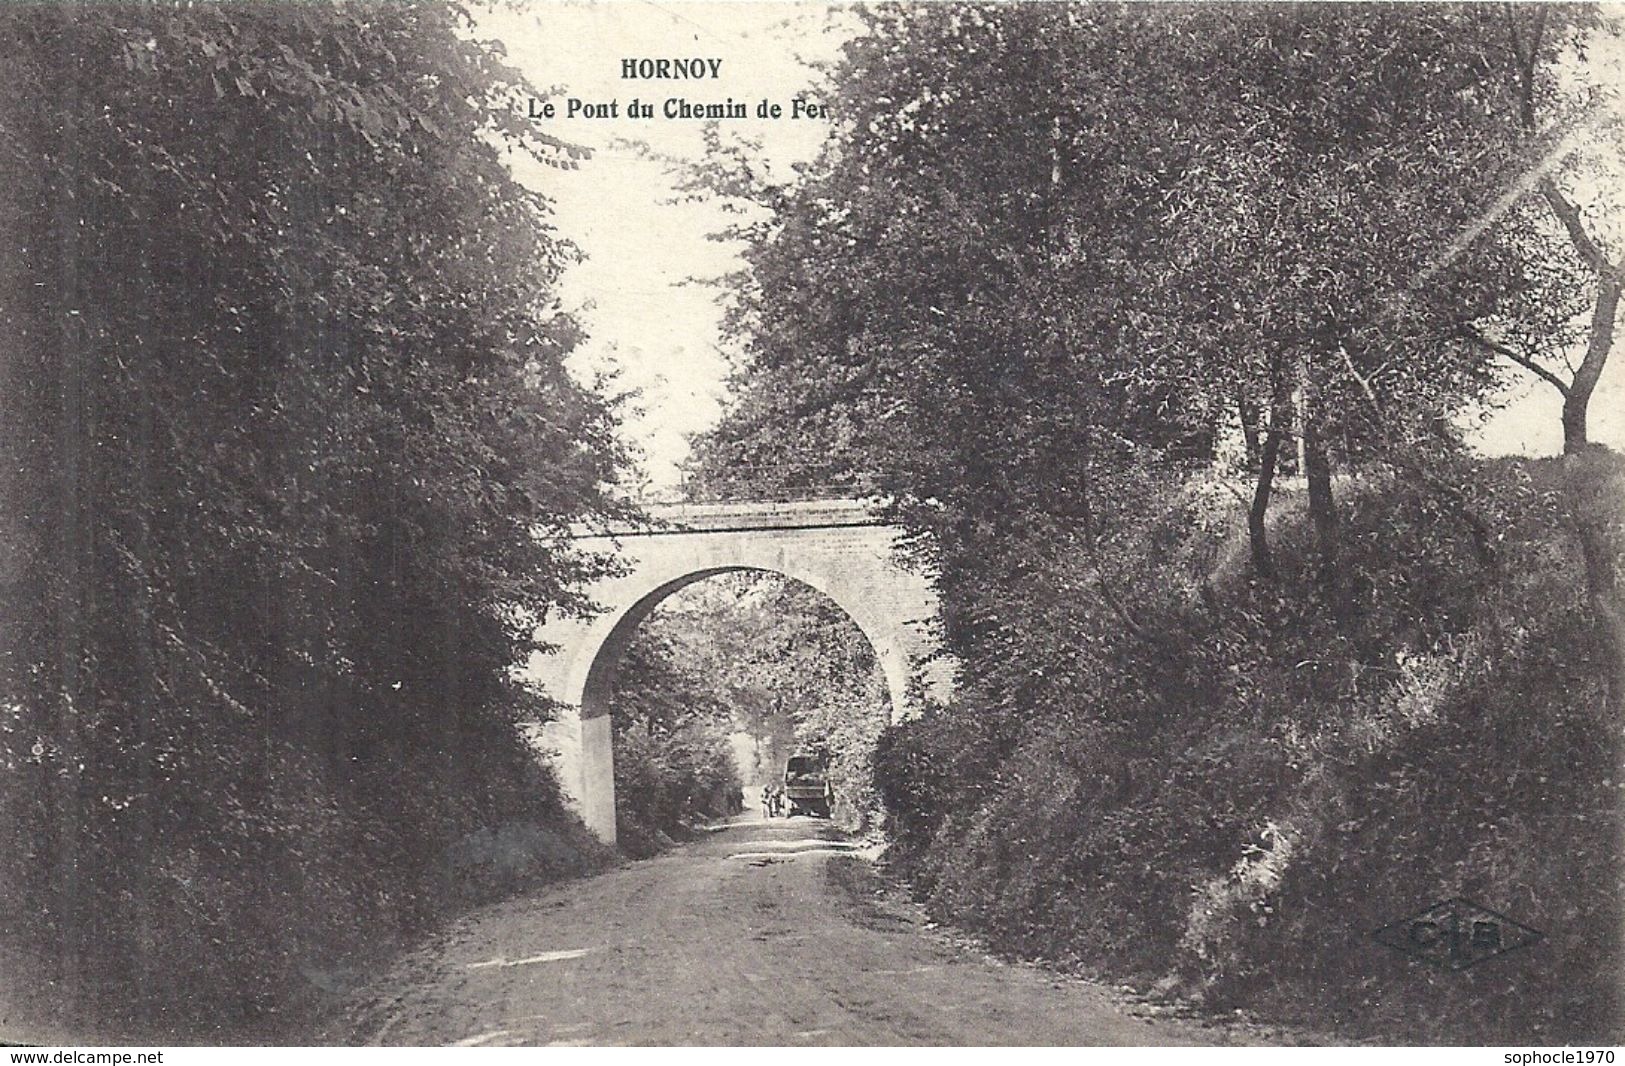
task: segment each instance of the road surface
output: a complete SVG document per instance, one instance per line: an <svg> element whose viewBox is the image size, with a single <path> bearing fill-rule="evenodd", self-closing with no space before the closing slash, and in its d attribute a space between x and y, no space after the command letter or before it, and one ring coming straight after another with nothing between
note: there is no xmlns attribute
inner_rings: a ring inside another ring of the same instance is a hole
<svg viewBox="0 0 1625 1066"><path fill-rule="evenodd" d="M1025 965L1000 963L934 930L908 904L876 896L869 852L815 819L765 820L748 814L668 854L478 912L386 975L361 999L335 1040L363 1044L422 1045L1173 1044L1220 1043L1223 1032L1155 1013L1106 988Z"/></svg>

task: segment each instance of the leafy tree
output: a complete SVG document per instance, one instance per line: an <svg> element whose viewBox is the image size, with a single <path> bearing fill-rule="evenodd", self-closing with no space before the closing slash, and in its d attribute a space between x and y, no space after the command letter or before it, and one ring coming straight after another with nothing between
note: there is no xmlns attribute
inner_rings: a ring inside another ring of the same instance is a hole
<svg viewBox="0 0 1625 1066"><path fill-rule="evenodd" d="M1615 191L1625 167L1620 148L1617 86L1588 81L1582 61L1593 37L1618 30L1590 7L1544 6L1498 8L1503 37L1501 75L1513 102L1498 117L1519 140L1517 158L1523 169L1511 191L1519 197L1495 235L1499 252L1517 265L1522 284L1507 287L1484 315L1463 320L1460 333L1486 351L1506 359L1560 393L1563 448L1569 471L1564 483L1568 524L1577 539L1589 595L1588 608L1602 643L1612 706L1625 710L1625 618L1617 594L1622 524L1617 500L1595 488L1606 481L1609 460L1590 444L1587 426L1590 402L1612 351L1625 272Z"/></svg>
<svg viewBox="0 0 1625 1066"><path fill-rule="evenodd" d="M502 154L519 150L561 169L577 154L511 118L506 101L525 87L492 46L473 41L460 3L8 5L0 14L0 226L9 236L0 259L5 601L11 607L0 652L0 761L4 766L6 939L61 964L67 993L128 986L143 998L204 1012L223 995L261 1004L299 959L370 911L413 925L446 905L416 894L435 879L435 851L482 825L523 818L562 821L553 788L518 741L515 725L546 713L543 699L514 680L537 620L579 605L576 587L601 564L570 552L561 535L572 521L613 509L604 494L618 460L611 411L567 377L561 362L580 334L553 294L572 250L550 226L548 200L514 182ZM299 912L304 940L256 936Z"/></svg>
<svg viewBox="0 0 1625 1066"><path fill-rule="evenodd" d="M1504 9L1466 5L1117 8L1077 5L938 5L873 11L832 77L839 122L822 157L793 183L776 186L718 156L700 181L752 200L749 263L730 317L742 350L735 407L697 449L698 483L717 495L828 485L884 495L941 574L947 643L964 667L952 702L881 737L878 777L897 827L898 858L936 909L1015 948L1128 973L1167 974L1227 997L1324 987L1331 1005L1359 992L1351 972L1327 973L1308 929L1376 884L1459 883L1487 853L1515 853L1537 821L1593 842L1618 831L1603 669L1614 659L1589 627L1571 546L1549 536L1556 514L1549 468L1472 459L1453 420L1493 385L1501 366L1465 327L1516 316L1546 340L1576 302L1556 261L1528 241L1530 137L1506 117L1518 108ZM1610 942L1575 954L1573 1031L1595 1031L1611 1014ZM1494 988L1503 1015L1547 1024L1565 1010L1509 981ZM1613 890L1576 860L1541 883L1553 904L1575 883L1595 902ZM1446 822L1474 828L1448 852L1394 850ZM1524 787L1569 758L1584 768L1563 800ZM1207 461L1237 431L1247 444L1249 485ZM1600 455L1590 505L1617 504L1617 461ZM1510 751L1492 724L1522 713L1537 741ZM1429 1005L1396 1011L1445 1018L1461 993L1440 989ZM1511 887L1528 873L1498 866L1485 883ZM1307 492L1279 490L1295 455ZM1534 61L1540 78L1556 78L1554 47ZM1584 27L1586 11L1564 8L1552 21ZM1596 553L1614 567L1618 527Z"/></svg>
<svg viewBox="0 0 1625 1066"><path fill-rule="evenodd" d="M657 613L645 621L618 664L610 701L619 842L634 855L658 851L661 838L680 838L699 820L736 813L743 808L742 783L729 740L734 711L701 663L685 653L683 633L671 614Z"/></svg>
<svg viewBox="0 0 1625 1066"><path fill-rule="evenodd" d="M1490 383L1485 358L1454 336L1462 318L1489 307L1510 279L1494 251L1465 241L1507 184L1515 156L1495 113L1499 83L1485 71L1498 58L1499 26L1492 12L1468 7L1363 8L1315 15L1275 8L1243 24L1207 26L1198 36L1210 51L1180 58L1194 68L1224 71L1204 80L1189 163L1165 224L1179 251L1166 288L1165 334L1174 365L1197 390L1186 402L1208 409L1230 403L1262 439L1250 526L1253 554L1261 573L1271 570L1263 523L1274 466L1289 436L1297 437L1322 561L1335 564L1338 538L1331 479L1333 466L1380 459L1417 471L1420 456L1452 445L1449 418Z"/></svg>
<svg viewBox="0 0 1625 1066"><path fill-rule="evenodd" d="M699 449L700 482L717 491L761 492L764 480L880 491L940 550L951 643L974 644L965 572L1067 526L1101 531L1124 473L1151 455L1172 466L1211 455L1214 440L1237 422L1256 443L1250 535L1257 572L1274 573L1266 522L1276 470L1297 445L1331 601L1345 610L1353 593L1338 576L1333 469L1380 458L1423 476L1458 447L1448 419L1491 383L1490 358L1460 336L1460 323L1488 310L1512 279L1504 259L1468 238L1518 163L1497 110L1509 97L1494 69L1505 35L1494 10L1463 7L1216 10L953 6L874 12L834 77L842 118L822 158L793 186L772 185L745 169L722 146L696 181L754 201L766 218L740 230L753 241L730 321L744 352L736 407ZM1481 527L1466 499L1455 499L1460 520Z"/></svg>
<svg viewBox="0 0 1625 1066"><path fill-rule="evenodd" d="M1589 7L1532 5L1496 9L1502 40L1500 71L1510 101L1497 116L1519 140L1518 162L1524 169L1514 190L1524 195L1502 239L1504 253L1520 260L1527 284L1505 292L1503 302L1480 323L1465 323L1462 332L1486 349L1504 357L1552 387L1564 398L1561 417L1565 454L1579 454L1588 446L1587 419L1590 400L1611 352L1625 270L1625 256L1611 246L1618 224L1609 190L1617 182L1624 159L1619 153L1617 87L1559 74L1584 68L1568 60L1583 59L1589 39L1609 28ZM1582 353L1576 365L1567 359L1574 348Z"/></svg>

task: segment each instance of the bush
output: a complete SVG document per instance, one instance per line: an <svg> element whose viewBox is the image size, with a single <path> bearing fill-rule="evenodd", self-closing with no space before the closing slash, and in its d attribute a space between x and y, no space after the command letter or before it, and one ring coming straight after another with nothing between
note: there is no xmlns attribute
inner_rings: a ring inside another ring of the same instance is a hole
<svg viewBox="0 0 1625 1066"><path fill-rule="evenodd" d="M1494 462L1463 471L1474 505L1502 535L1489 559L1457 516L1418 486L1372 473L1342 486L1350 608L1333 605L1309 567L1260 583L1235 564L1242 519L1200 481L1166 489L1162 507L1106 561L1050 559L1039 580L1011 578L997 595L1006 633L966 665L967 682L951 705L887 732L876 758L879 787L891 813L899 864L936 913L984 932L999 946L1348 1036L1410 1042L1615 1042L1619 1037L1621 783L1617 725L1607 708L1606 647L1590 614L1579 551L1560 509L1559 463ZM1460 973L1436 972L1371 940L1369 932L1450 896L1464 896L1546 932L1542 944ZM1271 534L1283 559L1312 556L1301 512L1287 506ZM1621 463L1603 463L1599 491L1620 499ZM1105 580L1115 585L1116 607L1084 591Z"/></svg>
<svg viewBox="0 0 1625 1066"><path fill-rule="evenodd" d="M656 734L637 727L616 732L615 779L617 806L617 829L620 846L631 855L642 857L655 853L674 840L687 838L700 822L739 813L743 808L743 786L726 733L708 723L689 723L670 733Z"/></svg>
<svg viewBox="0 0 1625 1066"><path fill-rule="evenodd" d="M731 710L701 663L689 661L673 638L672 629L681 625L659 612L641 626L618 664L610 702L613 735L618 844L629 854L646 857L689 833L699 821L739 813L743 808L743 785L730 742Z"/></svg>

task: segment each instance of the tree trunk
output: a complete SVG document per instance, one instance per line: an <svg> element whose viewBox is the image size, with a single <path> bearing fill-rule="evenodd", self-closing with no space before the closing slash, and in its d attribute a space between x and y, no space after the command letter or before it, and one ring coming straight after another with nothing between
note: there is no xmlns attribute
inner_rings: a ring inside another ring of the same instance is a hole
<svg viewBox="0 0 1625 1066"><path fill-rule="evenodd" d="M1261 471L1262 457L1259 428L1257 422L1259 411L1243 392L1238 398L1238 411L1245 449L1245 469Z"/></svg>
<svg viewBox="0 0 1625 1066"><path fill-rule="evenodd" d="M1308 491L1309 510L1315 529L1322 576L1331 584L1336 580L1338 548L1338 529L1331 480L1330 464L1316 415L1306 407L1302 433L1302 447Z"/></svg>
<svg viewBox="0 0 1625 1066"><path fill-rule="evenodd" d="M1249 540L1253 565L1258 577L1272 581L1276 575L1271 550L1267 540L1266 519L1273 482L1282 443L1285 413L1278 405L1272 410L1269 428L1258 459L1258 476L1248 518Z"/></svg>
<svg viewBox="0 0 1625 1066"><path fill-rule="evenodd" d="M1589 401L1609 356L1621 294L1621 270L1605 270L1600 277L1598 296L1593 311L1586 354L1565 394L1562 415L1565 454L1577 454L1587 448L1587 414Z"/></svg>
<svg viewBox="0 0 1625 1066"><path fill-rule="evenodd" d="M1593 260L1599 266L1598 291L1592 314L1586 352L1565 393L1562 414L1566 490L1581 551L1587 592L1608 661L1605 676L1607 706L1616 713L1625 713L1625 615L1619 599L1611 523L1614 501L1597 502L1593 497L1607 477L1598 464L1588 461L1589 447L1587 421L1589 402L1610 354L1625 275L1625 270L1597 254Z"/></svg>

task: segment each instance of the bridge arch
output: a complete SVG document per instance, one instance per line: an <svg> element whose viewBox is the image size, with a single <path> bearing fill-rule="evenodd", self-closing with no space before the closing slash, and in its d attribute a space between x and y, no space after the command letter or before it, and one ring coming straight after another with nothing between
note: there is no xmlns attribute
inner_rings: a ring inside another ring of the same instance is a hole
<svg viewBox="0 0 1625 1066"><path fill-rule="evenodd" d="M887 683L894 721L912 714L909 682L917 666L924 666L927 688L936 697L945 698L950 675L947 665L932 658L929 631L937 609L934 589L926 576L898 564L895 549L900 530L883 523L861 501L820 501L799 503L686 505L651 508L655 526L580 538L588 550L617 550L628 572L600 582L588 592L603 611L589 620L561 619L542 627L539 640L557 650L532 658L530 675L569 710L543 730L538 741L554 760L562 786L590 828L608 843L616 839L612 735L608 713L616 667L639 624L661 601L688 584L727 572L764 571L780 574L823 593L851 618L872 646Z"/></svg>
<svg viewBox="0 0 1625 1066"><path fill-rule="evenodd" d="M906 707L911 664L907 652L883 618L859 603L843 603L838 596L843 590L822 588L787 568L750 565L736 565L699 569L662 582L622 611L610 629L588 667L579 704L583 718L594 718L608 713L610 696L621 657L641 622L666 598L693 583L727 573L752 572L777 574L807 585L829 598L857 625L875 651L877 661L885 677L895 719L898 709Z"/></svg>

